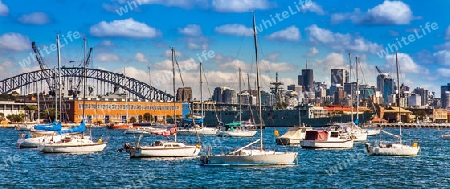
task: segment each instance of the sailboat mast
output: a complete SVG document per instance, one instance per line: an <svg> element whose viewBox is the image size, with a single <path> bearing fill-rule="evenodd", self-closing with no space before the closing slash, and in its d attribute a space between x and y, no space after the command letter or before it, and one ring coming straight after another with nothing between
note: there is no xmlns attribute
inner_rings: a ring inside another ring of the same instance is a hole
<svg viewBox="0 0 450 189"><path fill-rule="evenodd" d="M254 37L255 55L256 66L257 78L257 97L259 109L259 113L260 137L260 150L263 150L263 143L262 119L261 97L260 90L260 81L258 61L258 50L257 35L256 26L255 15L253 11L253 25Z"/></svg>
<svg viewBox="0 0 450 189"><path fill-rule="evenodd" d="M39 97L40 99L38 87L38 82L36 82L36 86L37 98L37 106L38 112L37 117L38 125L40 122L40 105L39 101L40 103Z"/></svg>
<svg viewBox="0 0 450 189"><path fill-rule="evenodd" d="M125 89L125 94L126 110L126 118L125 123L128 124L128 108L129 110L128 105L128 95ZM124 78L124 83L125 85L126 74L125 76L126 72L126 68L124 66L123 70Z"/></svg>
<svg viewBox="0 0 450 189"><path fill-rule="evenodd" d="M175 109L176 105L175 96L176 95L175 92L175 51L173 47L171 48L172 56L172 63L173 79L173 95L174 93L173 106L174 106L173 108L174 112L173 110L173 118L175 126L176 124L176 113ZM175 134L174 141L177 142L177 136L175 132Z"/></svg>
<svg viewBox="0 0 450 189"><path fill-rule="evenodd" d="M83 38L84 44L84 59L83 63L84 61L83 68L83 103L82 118L85 119L85 104L86 94L85 96L86 90L86 62L87 64L86 59L86 47L87 43L86 38Z"/></svg>
<svg viewBox="0 0 450 189"><path fill-rule="evenodd" d="M62 105L61 94L62 92L61 87L62 83L61 72L61 66L60 49L60 38L58 33L57 35L57 52L58 70L58 81L59 87L58 85L59 92L58 97L59 95L59 106L61 111L60 112L60 120L62 123ZM57 110L56 111L57 113Z"/></svg>
<svg viewBox="0 0 450 189"><path fill-rule="evenodd" d="M351 110L351 122L354 123L353 116L353 86L351 82L349 82L350 84L350 90L351 104L350 102ZM348 53L349 61L350 68L349 75L350 80L351 80L352 74L352 68L351 57L350 53Z"/></svg>
<svg viewBox="0 0 450 189"><path fill-rule="evenodd" d="M358 57L354 58L356 59L355 65L356 73L356 120L358 121L358 125L359 123L359 95L359 79L358 75L359 59Z"/></svg>
<svg viewBox="0 0 450 189"><path fill-rule="evenodd" d="M400 100L400 90L401 92L400 87L399 72L398 55L397 55L398 53L396 49L396 62L397 78L397 83L398 81L397 85L398 105L399 113L398 111L399 115L399 120L401 123L401 117L400 102L401 98ZM401 124L399 124L400 127L399 132L400 140L400 144L402 144L402 135Z"/></svg>
<svg viewBox="0 0 450 189"><path fill-rule="evenodd" d="M239 93L238 91L239 95L239 100L238 98L239 102L239 122L243 121L242 120L242 110L241 95L241 90L242 92L241 85L241 68L237 69L239 70Z"/></svg>
<svg viewBox="0 0 450 189"><path fill-rule="evenodd" d="M204 119L203 118L204 114L203 103L203 96L202 89L203 91L202 82L202 71L203 67L202 66L202 62L200 62L200 97L201 113L201 119L202 117L201 121L202 120L201 124L201 128L203 128L203 123ZM195 126L195 121L194 124Z"/></svg>

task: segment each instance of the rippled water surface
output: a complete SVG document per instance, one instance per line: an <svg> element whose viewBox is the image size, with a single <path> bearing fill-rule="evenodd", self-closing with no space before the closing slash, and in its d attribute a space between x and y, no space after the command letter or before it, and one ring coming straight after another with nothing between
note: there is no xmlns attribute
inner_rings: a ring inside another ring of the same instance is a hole
<svg viewBox="0 0 450 189"><path fill-rule="evenodd" d="M418 157L377 157L367 156L364 151L364 143L357 143L352 149L344 150L308 150L297 147L275 146L274 128L268 128L263 131L265 148L283 151L299 151L298 166L276 167L202 167L198 158L166 159L130 159L127 153L116 151L126 142L133 142L137 140L137 136L127 135L118 130L109 130L102 128L93 128L92 133L94 138L102 137L109 144L102 153L80 154L43 154L34 149L17 149L15 145L19 132L12 129L0 129L0 187L5 188L203 188L307 188L446 188L450 188L450 140L440 140L440 134L445 130L425 129L403 129L403 135L406 142L418 140L422 149ZM201 137L204 147L209 145L213 147L215 153L227 152L251 142L252 138L242 139L207 137ZM163 139L163 136L146 136L142 143L151 142L156 139ZM196 137L179 137L179 141L186 141L193 144L197 142ZM285 133L286 128L279 128L279 134ZM377 138L369 137L369 142L374 142ZM396 134L398 129L388 129Z"/></svg>

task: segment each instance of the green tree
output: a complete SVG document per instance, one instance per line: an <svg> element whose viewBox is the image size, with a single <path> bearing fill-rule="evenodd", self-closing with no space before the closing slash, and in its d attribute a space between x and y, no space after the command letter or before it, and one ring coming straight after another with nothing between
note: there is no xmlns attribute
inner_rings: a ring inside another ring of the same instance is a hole
<svg viewBox="0 0 450 189"><path fill-rule="evenodd" d="M15 123L19 122L23 122L24 120L25 115L23 114L11 114L7 116L7 119L11 121L11 122L15 122Z"/></svg>
<svg viewBox="0 0 450 189"><path fill-rule="evenodd" d="M38 107L35 105L26 105L24 109L25 111L25 113L27 117L29 120L33 120L33 117L38 110Z"/></svg>
<svg viewBox="0 0 450 189"><path fill-rule="evenodd" d="M50 119L50 121L56 120L55 119L55 115L56 111L55 108L49 108L43 111L41 111L41 116L42 118L46 118ZM59 111L57 113L59 116Z"/></svg>
<svg viewBox="0 0 450 189"><path fill-rule="evenodd" d="M0 121L4 121L5 120L4 113L0 112Z"/></svg>
<svg viewBox="0 0 450 189"><path fill-rule="evenodd" d="M131 117L130 119L130 123L136 123L137 121L138 120L134 117Z"/></svg>
<svg viewBox="0 0 450 189"><path fill-rule="evenodd" d="M145 121L149 122L153 122L153 116L149 113L144 113L143 118Z"/></svg>

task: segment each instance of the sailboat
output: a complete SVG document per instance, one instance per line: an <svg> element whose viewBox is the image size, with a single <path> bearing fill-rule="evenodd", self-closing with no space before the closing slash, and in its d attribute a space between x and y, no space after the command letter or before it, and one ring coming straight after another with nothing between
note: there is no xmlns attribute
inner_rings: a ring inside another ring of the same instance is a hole
<svg viewBox="0 0 450 189"><path fill-rule="evenodd" d="M190 123L191 126L187 126L183 128L177 130L177 135L184 136L208 135L216 135L217 130L216 128L206 127L204 125L203 118L204 120L203 103L203 97L202 76L202 71L203 67L202 66L202 62L200 62L200 96L201 114L198 118L194 115L192 115L192 118L187 118L183 121ZM200 126L196 125L198 119Z"/></svg>
<svg viewBox="0 0 450 189"><path fill-rule="evenodd" d="M353 117L353 95L354 97L353 89L353 85L351 88L351 116L351 120L353 120L349 123L338 123L336 124L342 127L346 128L351 136L353 138L354 142L362 142L367 141L368 132L367 129L364 129L358 126L359 122L359 84L358 69L359 61L358 57L355 58L356 82L356 119L354 122ZM350 68L350 79L351 77L351 65L350 54L349 52Z"/></svg>
<svg viewBox="0 0 450 189"><path fill-rule="evenodd" d="M383 143L380 141L377 145L373 146L372 147L370 143L365 143L366 150L368 155L373 156L417 156L420 149L418 142L415 142L411 145L403 144L402 140L401 125L401 119L399 119L400 122L399 127L400 125L399 131L399 135L396 135L383 130L382 132L395 137L399 139L399 142L387 143ZM400 92L399 69L399 65L398 61L397 52L396 53L396 58L397 80L397 94L398 100L399 118L401 118L400 101Z"/></svg>
<svg viewBox="0 0 450 189"><path fill-rule="evenodd" d="M228 123L224 125L220 126L220 130L215 134L219 137L253 137L257 132L258 131L249 129L255 127L254 122L250 121L253 119L251 119L248 121L242 121L242 106L241 99L239 99L239 121L237 122ZM241 86L241 70L239 67L239 93L242 91ZM249 104L249 111L252 112L251 107ZM253 114L251 113L251 117L253 117ZM249 86L249 92L250 90L250 83Z"/></svg>
<svg viewBox="0 0 450 189"><path fill-rule="evenodd" d="M142 133L140 136L134 147L127 143L126 142L123 147L117 151L125 150L128 154L129 153L131 158L150 157L194 157L198 156L201 148L201 144L193 145L186 145L185 143L177 142L177 138L176 127L172 127L170 132L174 134L174 141L163 141L159 140L155 141L150 145L141 146L140 142L143 136ZM175 51L172 47L171 52L172 50L173 84L173 91L175 95ZM174 123L177 124L175 107L176 105L175 98L173 101L173 113Z"/></svg>
<svg viewBox="0 0 450 189"><path fill-rule="evenodd" d="M84 117L85 119L85 113L86 85L86 68L87 60L88 59L84 58L84 79L83 102L83 118L79 126L71 129L58 131L58 135L62 135L65 137L59 137L63 139L57 140L52 140L51 142L42 144L38 147L38 150L44 153L80 153L99 152L103 151L107 143L103 142L101 138L96 142L92 141L92 137L88 136L84 136L83 132L84 132L86 127ZM58 66L61 67L60 62L60 44L59 33L57 39ZM78 133L75 135L63 135L66 133ZM86 41L84 41L85 45L84 46L86 49ZM58 75L61 77L61 74Z"/></svg>
<svg viewBox="0 0 450 189"><path fill-rule="evenodd" d="M259 111L259 115L260 123L259 121L260 131L260 138L238 149L226 154L216 155L211 155L211 148L208 149L208 154L200 157L202 165L232 165L236 166L243 165L289 165L296 164L298 152L280 152L265 150L263 146L262 117L261 116L262 109L261 108L261 100L258 101ZM260 82L259 69L258 62L257 37L255 19L254 12L253 15L253 24L254 40L257 77L258 93L257 98L261 99ZM245 149L258 142L260 143L259 149Z"/></svg>

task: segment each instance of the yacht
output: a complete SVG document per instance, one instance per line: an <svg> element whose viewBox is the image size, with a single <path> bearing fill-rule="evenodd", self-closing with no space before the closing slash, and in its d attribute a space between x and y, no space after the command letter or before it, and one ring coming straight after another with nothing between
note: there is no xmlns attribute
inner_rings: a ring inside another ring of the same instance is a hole
<svg viewBox="0 0 450 189"><path fill-rule="evenodd" d="M354 143L354 141L350 136L350 134L345 131L342 127L338 125L333 125L335 126L330 126L322 130L312 130L306 131L306 136L304 140L300 142L301 147L304 148L352 148Z"/></svg>

